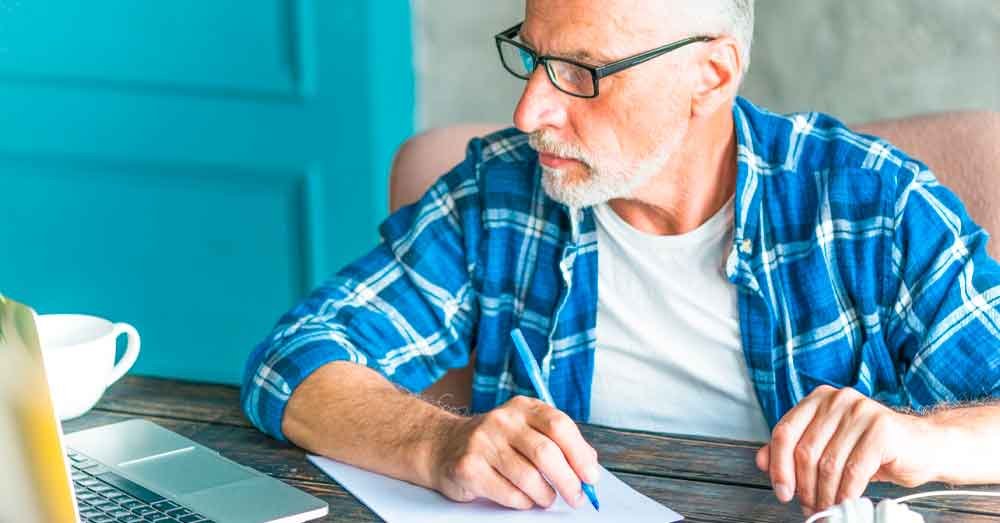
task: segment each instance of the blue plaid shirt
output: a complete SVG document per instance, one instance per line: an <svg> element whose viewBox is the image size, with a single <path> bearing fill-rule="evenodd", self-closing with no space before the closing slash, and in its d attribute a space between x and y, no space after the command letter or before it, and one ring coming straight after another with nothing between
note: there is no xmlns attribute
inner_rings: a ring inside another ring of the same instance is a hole
<svg viewBox="0 0 1000 523"><path fill-rule="evenodd" d="M727 264L728 279L737 286L742 344L756 395L771 426L819 384L854 388L887 404L921 410L939 404L1000 396L1000 266L986 254L987 233L970 220L959 200L923 165L879 138L855 134L831 117L816 113L778 116L739 98L733 107L738 146L734 242ZM488 411L515 395L535 395L508 335L515 326L524 332L559 408L578 421L588 420L596 338L598 251L592 210L572 210L548 198L541 187L537 157L524 134L510 129L469 142L465 160L437 181L419 202L397 211L381 225L382 244L326 282L284 316L248 359L242 391L242 409L258 428L280 439L283 411L294 388L319 366L340 359L368 366L409 391L422 391L450 369L466 366L475 347L472 411Z"/></svg>

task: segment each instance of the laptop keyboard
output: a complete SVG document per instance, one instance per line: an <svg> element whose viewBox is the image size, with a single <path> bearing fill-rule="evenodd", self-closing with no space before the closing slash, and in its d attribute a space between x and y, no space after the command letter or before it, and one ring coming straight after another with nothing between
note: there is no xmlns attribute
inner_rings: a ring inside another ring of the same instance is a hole
<svg viewBox="0 0 1000 523"><path fill-rule="evenodd" d="M147 523L215 523L197 513L179 505L123 477L112 472L106 467L82 454L71 449L68 452L76 495L82 523Z"/></svg>

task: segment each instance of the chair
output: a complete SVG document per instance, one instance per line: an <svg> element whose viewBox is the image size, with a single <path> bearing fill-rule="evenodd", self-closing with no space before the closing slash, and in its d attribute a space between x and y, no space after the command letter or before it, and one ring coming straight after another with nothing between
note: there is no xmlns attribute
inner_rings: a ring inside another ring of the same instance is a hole
<svg viewBox="0 0 1000 523"><path fill-rule="evenodd" d="M973 219L992 234L1000 234L1000 204L1000 183L989 183L990 176L1000 176L1000 113L986 111L933 114L873 122L856 126L854 130L882 137L926 164L933 170L941 182L953 190L965 204ZM418 199L434 181L463 159L466 145L471 138L487 134L504 126L493 123L472 123L432 129L412 137L401 146L393 160L390 177L390 210L395 210ZM472 365L466 368L453 370L423 394L426 398L453 407L463 407L468 404L471 388ZM987 245L990 255L1000 260L1000 238L996 238Z"/></svg>

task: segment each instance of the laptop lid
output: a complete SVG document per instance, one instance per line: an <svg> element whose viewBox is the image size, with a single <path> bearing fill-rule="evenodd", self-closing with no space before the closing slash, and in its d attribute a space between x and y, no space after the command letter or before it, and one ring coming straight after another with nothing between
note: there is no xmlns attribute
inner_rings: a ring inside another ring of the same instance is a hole
<svg viewBox="0 0 1000 523"><path fill-rule="evenodd" d="M51 399L35 323L34 310L0 295L0 462L6 466L0 477L0 523L76 523L78 519L69 469L62 440L62 428L56 416Z"/></svg>

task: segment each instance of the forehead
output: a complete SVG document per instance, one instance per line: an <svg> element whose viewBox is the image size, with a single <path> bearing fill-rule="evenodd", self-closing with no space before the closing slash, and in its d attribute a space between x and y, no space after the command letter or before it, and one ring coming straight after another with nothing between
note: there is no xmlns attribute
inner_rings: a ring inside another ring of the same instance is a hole
<svg viewBox="0 0 1000 523"><path fill-rule="evenodd" d="M520 32L522 38L541 53L559 56L575 56L579 58L616 59L661 44L665 37L673 31L672 26L678 26L679 11L671 0L528 0L524 23Z"/></svg>

